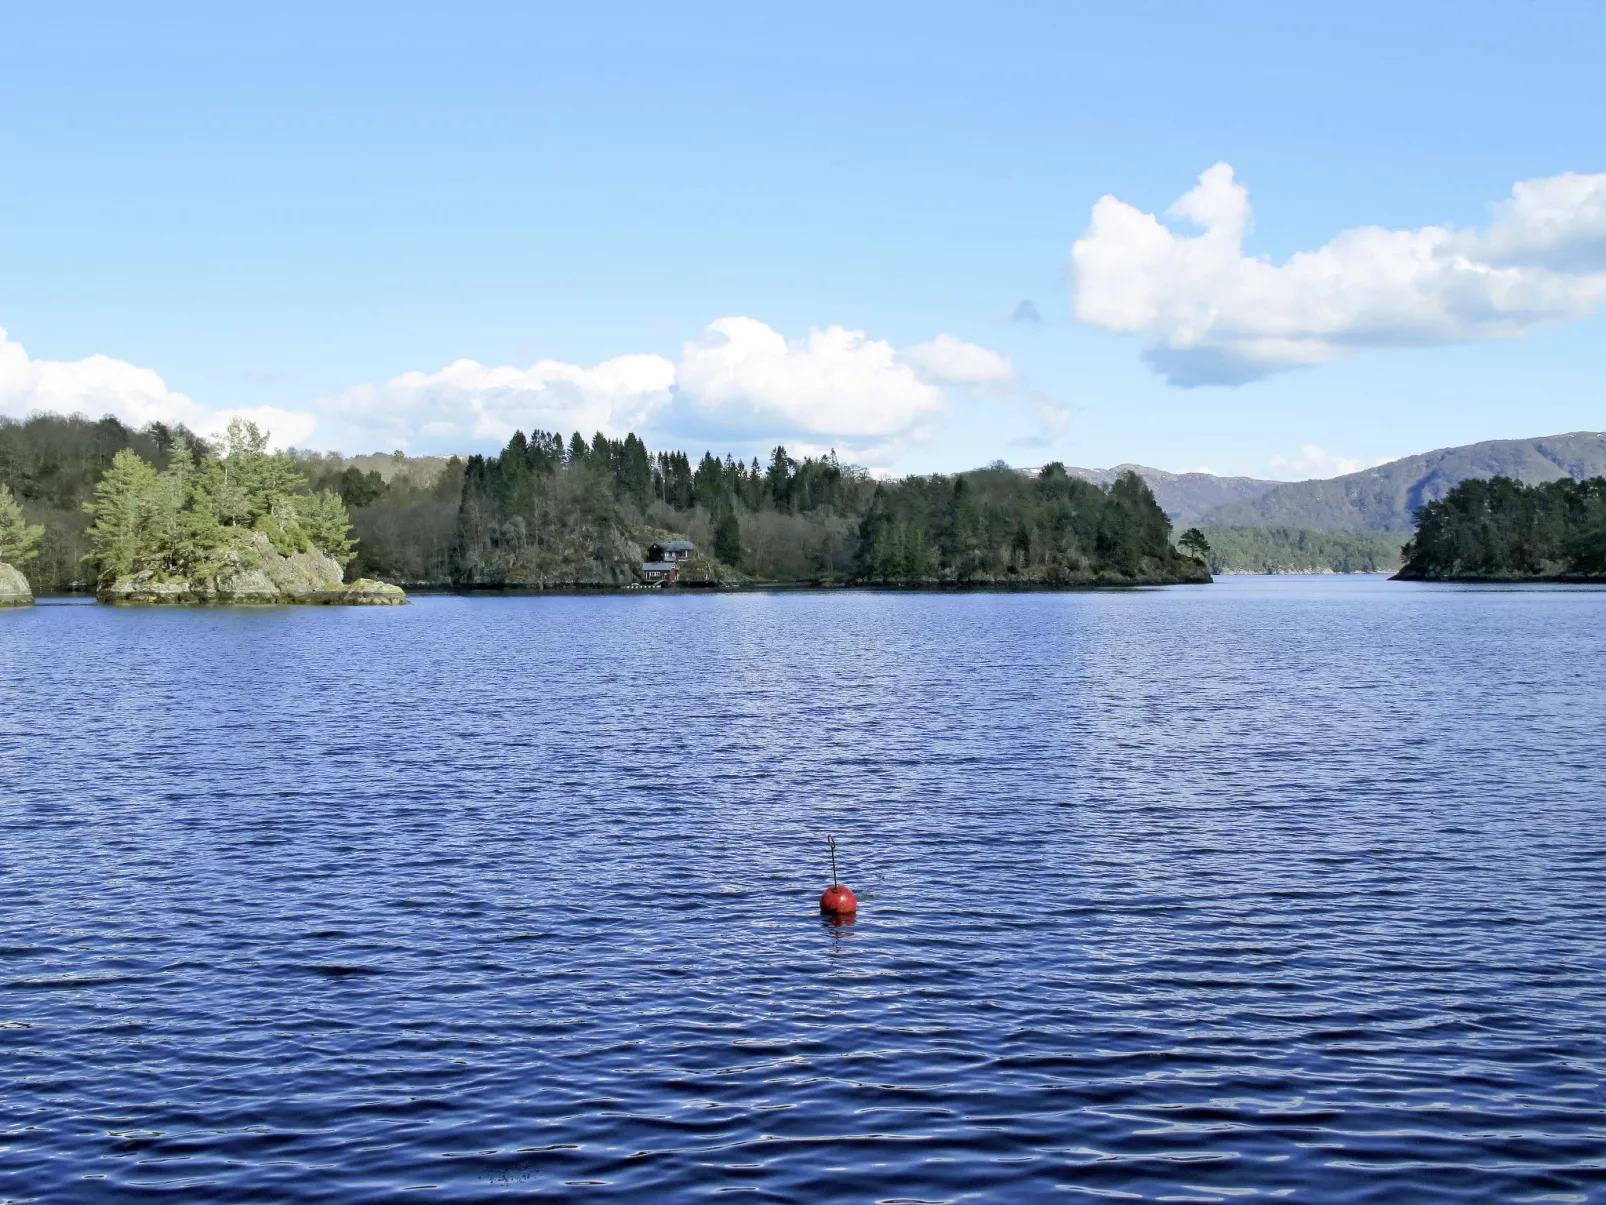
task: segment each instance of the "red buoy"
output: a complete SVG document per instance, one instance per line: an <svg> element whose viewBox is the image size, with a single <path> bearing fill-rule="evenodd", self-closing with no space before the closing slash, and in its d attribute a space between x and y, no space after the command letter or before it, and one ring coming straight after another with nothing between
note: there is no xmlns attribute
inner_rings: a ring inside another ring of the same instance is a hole
<svg viewBox="0 0 1606 1205"><path fill-rule="evenodd" d="M856 912L857 900L850 888L836 884L825 890L820 899L820 907L822 911L839 915L852 914Z"/></svg>
<svg viewBox="0 0 1606 1205"><path fill-rule="evenodd" d="M828 841L830 846L833 875L833 885L824 892L820 899L821 912L842 916L856 914L857 901L853 892L838 881L835 859L834 836L829 836Z"/></svg>

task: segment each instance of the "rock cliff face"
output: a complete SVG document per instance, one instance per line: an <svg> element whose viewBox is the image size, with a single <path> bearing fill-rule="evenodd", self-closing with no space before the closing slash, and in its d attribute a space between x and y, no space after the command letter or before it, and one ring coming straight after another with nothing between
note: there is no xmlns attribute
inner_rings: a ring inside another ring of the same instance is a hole
<svg viewBox="0 0 1606 1205"><path fill-rule="evenodd" d="M453 583L461 587L526 589L613 588L636 584L645 552L623 523L611 518L601 520L549 512L545 523L527 522L519 516L500 523L460 521L453 573Z"/></svg>
<svg viewBox="0 0 1606 1205"><path fill-rule="evenodd" d="M213 578L163 580L148 572L123 577L98 592L100 602L120 604L250 604L399 605L407 603L406 594L397 586L369 579L344 584L340 564L317 549L285 556L277 553L264 535L254 534L243 548L230 554L230 566Z"/></svg>
<svg viewBox="0 0 1606 1205"><path fill-rule="evenodd" d="M18 569L8 563L0 562L0 607L11 606L31 605L34 601L28 581Z"/></svg>

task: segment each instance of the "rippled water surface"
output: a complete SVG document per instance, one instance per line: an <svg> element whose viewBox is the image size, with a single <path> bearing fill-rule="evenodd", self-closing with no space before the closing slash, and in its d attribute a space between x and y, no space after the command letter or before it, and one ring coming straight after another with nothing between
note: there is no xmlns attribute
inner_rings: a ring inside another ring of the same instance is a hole
<svg viewBox="0 0 1606 1205"><path fill-rule="evenodd" d="M1231 579L1206 588L1070 595L832 593L419 600L407 609L138 610L44 605L0 621L0 1200L547 1200L1010 1201L1088 1198L1208 1201L1584 1201L1606 1196L1606 591L1458 589L1361 580ZM837 929L817 915L830 831L862 908L856 924Z"/></svg>

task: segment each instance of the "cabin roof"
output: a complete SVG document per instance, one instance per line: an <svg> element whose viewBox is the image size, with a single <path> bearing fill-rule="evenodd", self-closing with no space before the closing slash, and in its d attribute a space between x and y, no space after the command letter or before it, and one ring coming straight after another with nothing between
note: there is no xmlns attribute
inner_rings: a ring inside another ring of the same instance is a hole
<svg viewBox="0 0 1606 1205"><path fill-rule="evenodd" d="M684 539L678 539L668 543L664 546L667 551L696 551L696 545L691 541Z"/></svg>

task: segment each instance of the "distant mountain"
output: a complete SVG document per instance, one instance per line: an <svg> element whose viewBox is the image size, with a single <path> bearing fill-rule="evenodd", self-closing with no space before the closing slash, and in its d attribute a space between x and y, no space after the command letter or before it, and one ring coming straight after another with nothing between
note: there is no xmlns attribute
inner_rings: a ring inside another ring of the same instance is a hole
<svg viewBox="0 0 1606 1205"><path fill-rule="evenodd" d="M1200 518L1212 526L1284 526L1317 531L1411 531L1416 507L1440 499L1462 480L1502 475L1532 485L1568 477L1581 478L1606 475L1606 432L1577 432L1525 440L1500 440L1435 450L1336 478L1283 484L1253 482L1271 488L1217 505ZM1149 477L1151 470L1140 469L1166 511L1172 510ZM1246 478L1216 480L1248 483Z"/></svg>
<svg viewBox="0 0 1606 1205"><path fill-rule="evenodd" d="M1122 464L1109 469L1067 468L1067 473L1102 486L1108 484L1125 471L1135 471L1148 483L1158 503L1178 529L1196 525L1208 514L1221 507L1252 501L1279 487L1282 483L1245 477L1223 477L1201 472L1176 474L1140 465Z"/></svg>

